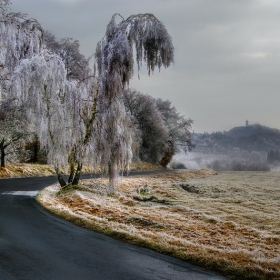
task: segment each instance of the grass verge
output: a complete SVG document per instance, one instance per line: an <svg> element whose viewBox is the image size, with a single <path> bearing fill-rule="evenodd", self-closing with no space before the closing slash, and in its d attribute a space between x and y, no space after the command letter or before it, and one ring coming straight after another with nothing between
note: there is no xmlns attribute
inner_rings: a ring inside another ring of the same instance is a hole
<svg viewBox="0 0 280 280"><path fill-rule="evenodd" d="M34 177L55 175L56 173L53 167L49 165L37 164L18 163L20 164L9 165L5 165L7 166L3 168L0 168L0 178L13 178ZM130 166L130 171L147 171L162 170L163 168L159 166L148 163L142 162L138 163L132 163ZM96 170L95 171L85 166L83 170L82 174L100 173L100 169Z"/></svg>
<svg viewBox="0 0 280 280"><path fill-rule="evenodd" d="M55 170L49 165L32 164L28 164L22 163L23 164L10 165L6 165L6 167L2 168L0 168L0 178L16 178L29 177L48 176L53 175L55 174Z"/></svg>
<svg viewBox="0 0 280 280"><path fill-rule="evenodd" d="M181 171L163 174L129 178L123 178L120 182L120 191L118 196L109 196L105 195L106 180L102 179L82 181L80 186L59 192L59 186L52 186L39 193L37 200L41 205L57 215L80 226L102 233L129 243L149 248L190 262L209 269L219 271L231 279L280 279L280 226L278 217L280 204L279 173L245 172L225 172L218 174L208 170L199 171Z"/></svg>

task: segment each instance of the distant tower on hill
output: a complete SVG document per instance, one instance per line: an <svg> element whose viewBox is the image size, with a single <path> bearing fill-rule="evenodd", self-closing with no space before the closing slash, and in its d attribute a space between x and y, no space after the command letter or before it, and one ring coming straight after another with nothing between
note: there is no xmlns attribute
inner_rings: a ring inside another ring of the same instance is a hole
<svg viewBox="0 0 280 280"><path fill-rule="evenodd" d="M249 122L250 121L246 120L246 127L249 126Z"/></svg>

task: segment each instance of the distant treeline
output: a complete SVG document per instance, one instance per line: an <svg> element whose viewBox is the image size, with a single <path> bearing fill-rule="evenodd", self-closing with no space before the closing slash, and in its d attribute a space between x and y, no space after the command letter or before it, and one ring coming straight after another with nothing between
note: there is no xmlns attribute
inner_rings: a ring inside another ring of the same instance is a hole
<svg viewBox="0 0 280 280"><path fill-rule="evenodd" d="M274 151L276 150L272 150L269 152L268 153L267 161L270 163L277 161L279 161L280 163L280 151L278 150Z"/></svg>
<svg viewBox="0 0 280 280"><path fill-rule="evenodd" d="M196 146L195 152L210 152L227 153L227 150L235 147L250 152L254 151L267 153L272 150L280 150L280 130L267 127L257 124L252 125L240 127L236 127L228 131L221 132L205 133L203 134L193 133L193 141Z"/></svg>

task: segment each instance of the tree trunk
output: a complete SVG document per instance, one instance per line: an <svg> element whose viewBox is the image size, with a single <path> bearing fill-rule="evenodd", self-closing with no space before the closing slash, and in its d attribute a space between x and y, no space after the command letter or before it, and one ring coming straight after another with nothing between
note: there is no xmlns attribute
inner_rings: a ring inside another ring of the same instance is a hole
<svg viewBox="0 0 280 280"><path fill-rule="evenodd" d="M70 172L68 180L68 184L72 184L75 172L75 168L74 164L70 163Z"/></svg>
<svg viewBox="0 0 280 280"><path fill-rule="evenodd" d="M62 188L66 186L66 183L64 179L60 169L57 167L55 169L58 179L58 181L61 187Z"/></svg>
<svg viewBox="0 0 280 280"><path fill-rule="evenodd" d="M1 168L4 168L5 166L5 154L6 156L4 149L1 149Z"/></svg>
<svg viewBox="0 0 280 280"><path fill-rule="evenodd" d="M69 158L70 172L68 180L69 185L70 184L72 184L73 178L74 180L75 170L75 148L73 147L70 154Z"/></svg>
<svg viewBox="0 0 280 280"><path fill-rule="evenodd" d="M1 161L0 165L1 163L0 167L2 168L3 167L4 169L5 165L5 154L6 156L5 151L4 143L5 141L3 137L2 140L0 142L0 156L1 160L0 161Z"/></svg>
<svg viewBox="0 0 280 280"><path fill-rule="evenodd" d="M108 171L109 183L107 189L107 194L114 194L116 193L116 189L117 185L118 177L117 167L115 163L109 163L108 166Z"/></svg>
<svg viewBox="0 0 280 280"><path fill-rule="evenodd" d="M36 137L35 140L33 142L33 151L32 151L33 153L31 161L33 163L38 163L38 155L40 147L39 148L40 144L39 141Z"/></svg>
<svg viewBox="0 0 280 280"><path fill-rule="evenodd" d="M174 145L172 141L169 140L168 143L168 147L164 153L164 155L159 162L161 166L166 168L169 163L171 162L172 158L175 153Z"/></svg>
<svg viewBox="0 0 280 280"><path fill-rule="evenodd" d="M78 164L75 174L74 178L72 182L72 185L78 185L80 178L82 169L82 165L83 164L79 163Z"/></svg>
<svg viewBox="0 0 280 280"><path fill-rule="evenodd" d="M83 165L81 162L75 162L75 152L74 147L71 151L70 158L70 174L68 182L73 184L71 185L78 185L80 178ZM83 155L85 154L87 145L88 145L92 132L92 128L96 117L97 109L96 111L97 104L98 90L96 90L95 93L93 103L91 110L91 117L86 127L86 131L85 136L83 142ZM75 163L77 163L78 164L75 172ZM84 156L80 157L83 158L83 157Z"/></svg>

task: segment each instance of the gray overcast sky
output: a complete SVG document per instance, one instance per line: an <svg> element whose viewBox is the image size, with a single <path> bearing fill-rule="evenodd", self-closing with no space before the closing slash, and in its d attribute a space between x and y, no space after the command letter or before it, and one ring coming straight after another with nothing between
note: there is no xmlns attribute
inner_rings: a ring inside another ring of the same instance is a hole
<svg viewBox="0 0 280 280"><path fill-rule="evenodd" d="M108 23L113 13L120 13L125 19L132 14L143 13L153 13L166 27L172 38L175 49L175 65L167 69L162 69L160 73L156 70L154 75L148 76L144 66L140 73L140 81L136 72L130 86L141 92L165 99L169 99L180 113L195 120L193 127L196 132L228 130L235 126L244 126L247 118L251 124L256 123L280 129L280 1L276 0L124 0L12 0L12 11L27 13L29 18L35 18L41 23L42 27L55 35L57 39L64 37L71 37L80 41L82 53L87 57L93 54L97 43L104 35Z"/></svg>

